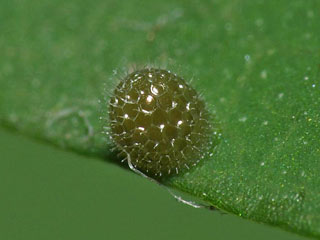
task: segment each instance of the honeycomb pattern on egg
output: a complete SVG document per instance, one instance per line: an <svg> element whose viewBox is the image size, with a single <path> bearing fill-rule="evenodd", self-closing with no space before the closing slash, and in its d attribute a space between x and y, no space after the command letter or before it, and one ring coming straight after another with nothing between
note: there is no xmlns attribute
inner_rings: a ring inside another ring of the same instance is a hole
<svg viewBox="0 0 320 240"><path fill-rule="evenodd" d="M209 113L206 109L204 102L200 98L196 91L181 78L166 70L149 68L136 71L130 74L121 81L114 91L114 93L110 100L109 113L111 128L111 137L120 152L129 154L134 167L148 175L157 176L159 177L176 173L196 165L212 147L212 127L210 123Z"/></svg>

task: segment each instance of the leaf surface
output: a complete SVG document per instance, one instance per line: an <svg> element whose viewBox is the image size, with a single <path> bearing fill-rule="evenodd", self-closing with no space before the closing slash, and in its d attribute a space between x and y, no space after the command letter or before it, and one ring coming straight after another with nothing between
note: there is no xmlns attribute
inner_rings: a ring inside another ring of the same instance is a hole
<svg viewBox="0 0 320 240"><path fill-rule="evenodd" d="M14 0L1 3L0 12L0 123L64 148L112 161L118 161L111 153L111 146L107 136L101 133L108 124L100 119L105 117L107 107L104 101L99 102L115 85L115 70L121 73L135 65L157 63L175 71L187 79L194 77L193 83L216 113L216 119L222 127L222 140L211 159L206 159L202 165L185 174L167 180L166 184L201 198L220 208L243 217L281 227L299 234L320 238L320 163L320 115L320 2L311 0L281 1L238 1L230 0L200 1L191 3L180 1L93 1L20 1Z"/></svg>

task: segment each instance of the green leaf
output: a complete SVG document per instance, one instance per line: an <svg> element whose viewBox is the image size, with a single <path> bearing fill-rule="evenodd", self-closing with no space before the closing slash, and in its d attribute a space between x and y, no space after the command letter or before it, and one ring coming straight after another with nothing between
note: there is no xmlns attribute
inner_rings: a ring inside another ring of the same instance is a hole
<svg viewBox="0 0 320 240"><path fill-rule="evenodd" d="M277 1L223 0L190 2L176 1L91 1L87 0L53 1L22 1L14 0L0 3L0 120L1 124L65 148L113 161L118 161L111 153L110 142L102 132L107 123L99 120L105 113L107 105L98 102L115 84L114 69L121 73L135 65L158 63L179 72L187 79L194 77L193 85L202 92L207 102L214 108L223 133L223 138L212 158L185 175L171 178L165 184L189 193L227 211L249 219L274 225L304 235L320 238L320 165L318 161L320 157L320 27L320 2L315 0Z"/></svg>

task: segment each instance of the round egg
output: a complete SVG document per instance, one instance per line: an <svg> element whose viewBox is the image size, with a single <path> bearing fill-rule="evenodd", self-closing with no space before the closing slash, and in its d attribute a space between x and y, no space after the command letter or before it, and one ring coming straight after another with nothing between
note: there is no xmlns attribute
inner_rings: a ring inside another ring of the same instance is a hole
<svg viewBox="0 0 320 240"><path fill-rule="evenodd" d="M212 119L204 101L200 98L198 93L182 78L164 69L146 68L131 73L121 80L115 89L109 103L110 135L117 148L126 158L130 160L133 167L138 170L149 176L158 177L166 176L178 173L187 170L196 165L208 154L212 153L214 148Z"/></svg>

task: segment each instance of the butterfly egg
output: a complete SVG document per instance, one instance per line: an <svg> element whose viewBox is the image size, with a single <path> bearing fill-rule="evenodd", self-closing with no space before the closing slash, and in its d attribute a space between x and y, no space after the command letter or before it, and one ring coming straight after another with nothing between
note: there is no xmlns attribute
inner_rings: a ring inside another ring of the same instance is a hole
<svg viewBox="0 0 320 240"><path fill-rule="evenodd" d="M213 132L210 115L203 100L199 96L199 94L180 77L166 70L151 68L147 68L133 72L122 79L114 91L110 99L109 105L110 135L118 150L128 158L128 154L134 168L150 176L158 177L171 175L190 168L198 164L201 159L213 149L214 144L212 140Z"/></svg>

